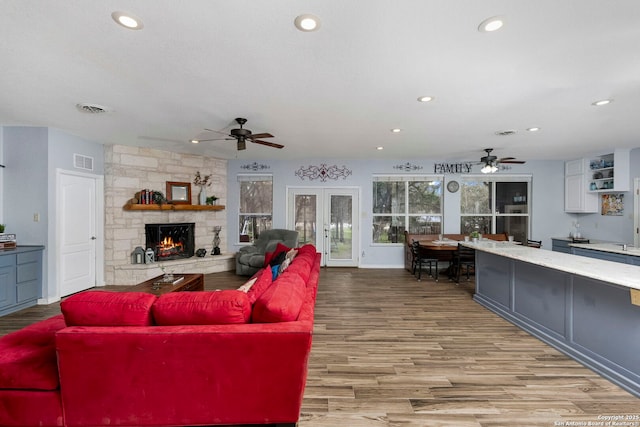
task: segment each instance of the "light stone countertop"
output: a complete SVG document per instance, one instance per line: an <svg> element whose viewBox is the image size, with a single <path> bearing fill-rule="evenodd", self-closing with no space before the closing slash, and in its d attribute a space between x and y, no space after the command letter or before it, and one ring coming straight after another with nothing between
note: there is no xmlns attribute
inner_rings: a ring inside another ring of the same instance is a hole
<svg viewBox="0 0 640 427"><path fill-rule="evenodd" d="M581 276L615 284L626 287L640 290L640 266L608 261L582 256L518 245L508 242L483 241L476 243L464 242L463 245L485 252L502 256ZM593 245L578 245L573 246L595 246ZM622 254L630 251L623 252L620 247Z"/></svg>

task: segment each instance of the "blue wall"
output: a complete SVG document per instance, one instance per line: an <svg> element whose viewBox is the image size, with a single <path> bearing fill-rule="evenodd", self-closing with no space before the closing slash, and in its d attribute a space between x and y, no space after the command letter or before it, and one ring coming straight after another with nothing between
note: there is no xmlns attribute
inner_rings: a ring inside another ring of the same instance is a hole
<svg viewBox="0 0 640 427"><path fill-rule="evenodd" d="M317 159L307 159L299 161L256 161L263 168L254 173L267 173L273 175L274 198L273 227L278 228L286 227L287 217L286 195L288 187L360 187L360 227L361 231L360 250L365 252L365 257L360 260L360 267L403 267L403 245L376 245L372 243L372 217L371 213L372 199L372 177L376 174L433 174L434 163L441 163L442 159L356 160ZM499 174L527 174L533 176L532 190L531 237L542 241L545 248L551 248L551 237L567 235L571 225L572 217L564 213L564 161L530 161L523 165L514 165L513 169ZM237 251L240 246L237 241L239 200L237 175L251 173L247 167L254 162L250 160L230 160L228 166L228 199L226 208L229 233L228 244L228 251ZM296 176L295 171L303 167L323 165L345 167L352 172L348 177L324 182ZM444 190L444 233L459 233L459 216L460 192L450 193ZM414 172L405 172L393 167L408 163L423 168ZM446 174L445 180L460 180L461 176ZM480 173L477 167L472 173Z"/></svg>
<svg viewBox="0 0 640 427"><path fill-rule="evenodd" d="M43 299L46 301L56 297L57 284L55 226L57 220L55 211L56 197L56 169L63 169L86 173L90 172L73 168L73 154L80 154L94 158L94 171L89 173L97 175L104 175L104 147L100 144L85 140L56 129L40 127L8 127L1 128L3 161L6 167L3 171L3 179L0 195L3 223L7 224L7 231L16 234L20 245L45 245L43 268ZM34 214L39 214L39 221L34 221Z"/></svg>

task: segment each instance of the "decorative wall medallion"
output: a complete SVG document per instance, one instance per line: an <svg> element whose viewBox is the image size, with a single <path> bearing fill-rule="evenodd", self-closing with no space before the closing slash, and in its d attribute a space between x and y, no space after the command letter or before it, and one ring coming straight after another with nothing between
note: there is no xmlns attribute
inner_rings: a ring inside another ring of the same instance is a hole
<svg viewBox="0 0 640 427"><path fill-rule="evenodd" d="M470 162L463 162L459 163L434 163L434 173L439 174L453 174L470 173L474 164Z"/></svg>
<svg viewBox="0 0 640 427"><path fill-rule="evenodd" d="M311 165L307 168L302 167L295 172L295 175L299 177L303 180L306 176L310 180L314 180L319 179L324 182L328 179L335 180L341 177L345 180L347 176L352 175L352 171L348 169L344 165L341 169L336 165L328 166L324 163L319 166L315 166Z"/></svg>
<svg viewBox="0 0 640 427"><path fill-rule="evenodd" d="M256 163L258 162L254 162L254 163L240 166L243 169L257 171L261 170L270 169L270 165L260 164Z"/></svg>
<svg viewBox="0 0 640 427"><path fill-rule="evenodd" d="M403 170L407 172L424 169L422 168L424 167L417 165L412 164L408 162L403 165L399 165L393 166L394 169L398 169Z"/></svg>

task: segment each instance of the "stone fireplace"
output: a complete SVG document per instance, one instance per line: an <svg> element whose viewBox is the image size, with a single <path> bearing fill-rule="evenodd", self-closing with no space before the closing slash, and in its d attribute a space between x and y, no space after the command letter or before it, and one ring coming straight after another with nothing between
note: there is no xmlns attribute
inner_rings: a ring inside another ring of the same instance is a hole
<svg viewBox="0 0 640 427"><path fill-rule="evenodd" d="M145 224L146 249L150 248L154 251L155 261L166 261L193 257L195 250L195 223L154 223L150 224Z"/></svg>

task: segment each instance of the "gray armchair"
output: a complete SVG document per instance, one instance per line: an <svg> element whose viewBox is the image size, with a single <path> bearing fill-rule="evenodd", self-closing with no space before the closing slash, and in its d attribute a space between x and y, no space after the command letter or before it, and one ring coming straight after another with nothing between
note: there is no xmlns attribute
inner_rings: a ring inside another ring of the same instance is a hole
<svg viewBox="0 0 640 427"><path fill-rule="evenodd" d="M273 229L263 231L251 246L242 246L236 255L236 275L251 276L264 267L265 253L274 251L279 242L286 246L292 248L298 246L298 232L284 229Z"/></svg>

